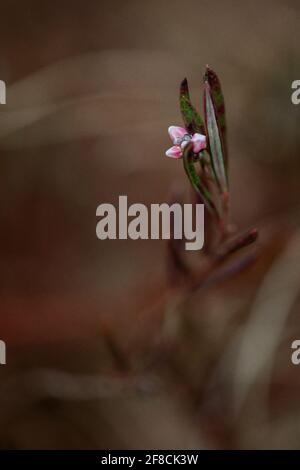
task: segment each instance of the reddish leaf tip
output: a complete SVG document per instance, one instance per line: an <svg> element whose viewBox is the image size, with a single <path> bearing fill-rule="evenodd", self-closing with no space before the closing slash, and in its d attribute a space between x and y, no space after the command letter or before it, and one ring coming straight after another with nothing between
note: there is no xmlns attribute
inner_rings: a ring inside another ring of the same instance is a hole
<svg viewBox="0 0 300 470"><path fill-rule="evenodd" d="M249 238L253 241L255 241L258 237L258 230L259 229L256 228L252 229L249 233Z"/></svg>
<svg viewBox="0 0 300 470"><path fill-rule="evenodd" d="M180 93L183 94L188 94L188 83L187 78L184 78L181 83L180 88Z"/></svg>

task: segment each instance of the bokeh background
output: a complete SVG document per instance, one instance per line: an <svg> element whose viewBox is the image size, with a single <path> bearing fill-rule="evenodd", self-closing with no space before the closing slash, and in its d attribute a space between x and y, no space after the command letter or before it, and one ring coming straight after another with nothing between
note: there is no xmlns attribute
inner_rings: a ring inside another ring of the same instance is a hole
<svg viewBox="0 0 300 470"><path fill-rule="evenodd" d="M299 304L300 282L300 198L299 108L291 103L291 82L299 77L300 8L297 0L235 1L197 0L180 1L64 0L47 2L12 0L1 5L0 52L0 78L7 83L7 105L0 105L0 238L0 337L7 343L7 364L0 367L0 446L4 449L24 449L255 448L300 448L300 368L291 364L291 341L300 338ZM119 194L128 194L129 203L140 202L147 204L167 201L172 190L189 190L181 162L165 158L164 152L170 145L167 129L170 124L182 124L178 104L178 87L185 75L189 80L193 101L201 109L202 74L207 63L218 72L223 84L228 114L232 223L240 230L257 225L260 231L254 263L232 276L223 276L186 296L169 284L167 241L99 241L96 237L96 207L103 202L117 203Z"/></svg>

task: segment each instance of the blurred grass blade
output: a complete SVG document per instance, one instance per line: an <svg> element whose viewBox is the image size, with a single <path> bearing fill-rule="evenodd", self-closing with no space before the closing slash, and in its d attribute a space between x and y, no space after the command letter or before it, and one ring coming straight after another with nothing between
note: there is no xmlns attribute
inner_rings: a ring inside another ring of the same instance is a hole
<svg viewBox="0 0 300 470"><path fill-rule="evenodd" d="M216 181L223 195L228 195L228 188L226 171L224 161L224 156L222 137L220 130L219 124L216 117L214 105L212 99L210 85L205 81L204 88L204 106L205 114L207 143L210 150L211 158L213 169L215 175Z"/></svg>
<svg viewBox="0 0 300 470"><path fill-rule="evenodd" d="M217 256L219 261L223 261L223 260L227 259L227 257L246 247L247 247L252 244L257 240L258 236L258 231L255 227L254 229L250 229L248 230L244 233L237 236L233 239L228 242L223 249L223 251Z"/></svg>
<svg viewBox="0 0 300 470"><path fill-rule="evenodd" d="M220 129L222 134L224 155L224 159L226 170L227 171L228 162L227 143L226 126L226 122L225 103L220 81L216 73L208 66L206 66L205 81L207 81L210 86L212 99L215 109L215 114L216 114Z"/></svg>
<svg viewBox="0 0 300 470"><path fill-rule="evenodd" d="M192 186L196 192L201 198L209 211L213 214L219 219L219 215L217 210L212 199L212 196L207 186L207 183L204 178L203 173L198 174L195 167L194 154L192 148L192 144L188 144L184 149L183 154L183 158L184 168Z"/></svg>
<svg viewBox="0 0 300 470"><path fill-rule="evenodd" d="M187 79L185 78L182 82L180 88L180 107L185 127L190 134L194 134L196 132L203 134L205 133L205 127L203 119L201 117L191 103L190 98Z"/></svg>

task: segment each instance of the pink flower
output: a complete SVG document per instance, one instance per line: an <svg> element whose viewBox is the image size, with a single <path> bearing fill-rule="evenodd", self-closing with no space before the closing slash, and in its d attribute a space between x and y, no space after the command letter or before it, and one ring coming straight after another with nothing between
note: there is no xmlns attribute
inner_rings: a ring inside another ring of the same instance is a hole
<svg viewBox="0 0 300 470"><path fill-rule="evenodd" d="M197 133L190 135L185 128L180 127L176 126L171 126L168 128L168 132L172 141L174 145L166 151L166 156L177 159L182 157L184 147L190 142L194 143L193 144L193 149L194 153L198 153L206 147L206 138L204 135Z"/></svg>

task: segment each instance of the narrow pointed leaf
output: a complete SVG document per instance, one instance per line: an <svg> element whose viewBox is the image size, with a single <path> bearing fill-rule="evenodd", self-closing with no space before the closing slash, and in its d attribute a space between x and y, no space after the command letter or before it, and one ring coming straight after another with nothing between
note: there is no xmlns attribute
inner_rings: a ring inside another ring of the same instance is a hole
<svg viewBox="0 0 300 470"><path fill-rule="evenodd" d="M216 180L217 183L223 195L228 194L228 190L227 177L224 160L224 151L222 139L222 133L221 135L219 124L216 117L214 105L212 99L210 85L205 81L204 88L204 104L206 128L206 134L208 146L210 150L212 165Z"/></svg>
<svg viewBox="0 0 300 470"><path fill-rule="evenodd" d="M218 256L218 260L221 261L225 260L228 256L237 252L237 251L250 245L256 241L258 237L258 230L256 229L251 229L244 232L244 233L237 236L232 240L228 242L223 250Z"/></svg>
<svg viewBox="0 0 300 470"><path fill-rule="evenodd" d="M227 170L228 163L227 146L226 122L225 103L220 81L216 73L212 69L207 66L205 76L205 81L210 85L212 100L214 104L216 117L219 123L220 130L221 130L224 147L224 158L226 169Z"/></svg>
<svg viewBox="0 0 300 470"><path fill-rule="evenodd" d="M217 210L212 199L212 196L207 186L206 182L203 178L202 173L198 174L195 165L194 154L192 148L192 144L188 144L185 148L183 152L183 158L184 168L187 175L194 190L198 193L205 204L208 210L219 218Z"/></svg>
<svg viewBox="0 0 300 470"><path fill-rule="evenodd" d="M180 89L180 107L185 127L190 134L193 134L197 132L204 134L205 132L205 126L203 120L194 107L191 103L190 98L188 86L187 79L184 79L181 84Z"/></svg>

